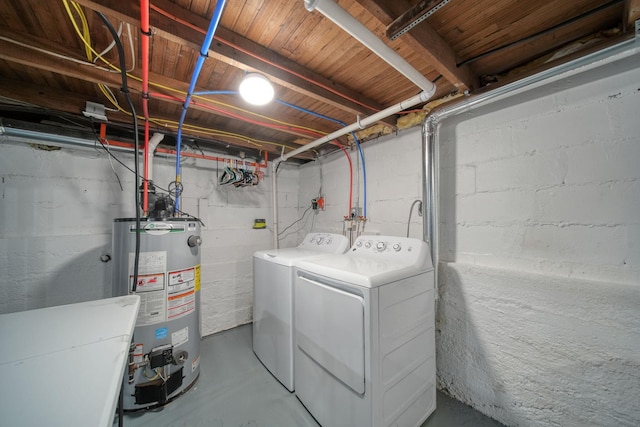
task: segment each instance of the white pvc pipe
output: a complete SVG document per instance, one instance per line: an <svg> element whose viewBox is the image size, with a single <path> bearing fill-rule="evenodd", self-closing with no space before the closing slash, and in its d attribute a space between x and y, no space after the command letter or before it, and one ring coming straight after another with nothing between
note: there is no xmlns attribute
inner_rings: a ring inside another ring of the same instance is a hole
<svg viewBox="0 0 640 427"><path fill-rule="evenodd" d="M160 133L154 133L152 137L149 140L149 148L147 152L148 177L144 177L149 181L153 181L153 158L155 150L159 144L163 139L165 135Z"/></svg>
<svg viewBox="0 0 640 427"><path fill-rule="evenodd" d="M317 10L352 36L402 74L415 84L422 90L428 93L428 99L435 93L435 85L419 72L403 58L381 40L365 26L334 2L331 0L304 0L305 7L309 12Z"/></svg>
<svg viewBox="0 0 640 427"><path fill-rule="evenodd" d="M280 160L284 161L292 157L333 140L350 132L364 128L391 115L408 108L410 108L420 103L427 101L431 95L425 92L421 92L420 94L401 102L350 125L318 139L281 156Z"/></svg>

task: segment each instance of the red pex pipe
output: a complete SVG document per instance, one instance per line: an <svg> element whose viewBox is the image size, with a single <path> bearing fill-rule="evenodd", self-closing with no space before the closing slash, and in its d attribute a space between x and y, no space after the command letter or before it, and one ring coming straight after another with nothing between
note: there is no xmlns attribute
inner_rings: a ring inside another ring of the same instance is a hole
<svg viewBox="0 0 640 427"><path fill-rule="evenodd" d="M149 41L151 34L149 24L149 0L140 0L141 22L141 51L142 73L142 98L143 112L145 121L144 132L144 147L143 186L143 210L145 217L148 213L148 186L149 166L148 157L149 145L149 111L148 107L149 93L148 85L149 83Z"/></svg>
<svg viewBox="0 0 640 427"><path fill-rule="evenodd" d="M323 134L318 132L293 126L272 124L252 119L203 103L199 103L192 99L189 105L196 105L203 108L220 113L222 115L240 120L252 124L277 130L289 130L314 136L322 136ZM153 92L153 98L160 98L172 100L180 102L184 102L184 100L177 97Z"/></svg>
<svg viewBox="0 0 640 427"><path fill-rule="evenodd" d="M193 105L198 105L204 108L219 112L226 115L254 124L274 129L290 129L320 136L323 134L321 134L304 129L300 129L288 126L283 126L260 122L227 112L205 104L197 103L193 100L192 101ZM349 165L349 171L350 179L349 190L348 215L351 215L352 205L353 179L352 162L351 157L343 146L337 142L333 142L334 145L338 146L343 152L347 158ZM178 101L182 101L181 99L170 95L166 95L158 93L153 93L154 97L169 99Z"/></svg>
<svg viewBox="0 0 640 427"><path fill-rule="evenodd" d="M127 142L117 141L106 138L106 124L102 122L100 126L99 137L101 141L106 142L111 146L125 148L133 150L135 149L134 144ZM182 154L182 156L222 162L228 162L230 158L227 158L187 152ZM264 163L252 162L246 162L246 165L253 166L257 168L266 168L268 165L268 152L264 151ZM158 147L156 152L172 155L176 155L176 150L168 149Z"/></svg>
<svg viewBox="0 0 640 427"><path fill-rule="evenodd" d="M377 112L380 110L348 96L330 87L294 71L266 58L260 56L229 41L224 39L219 36L215 35L214 39L225 44L230 47L246 54L267 64L282 70L288 73L326 90L354 103ZM151 5L151 9L172 20L194 30L206 35L206 31L166 11L155 5Z"/></svg>

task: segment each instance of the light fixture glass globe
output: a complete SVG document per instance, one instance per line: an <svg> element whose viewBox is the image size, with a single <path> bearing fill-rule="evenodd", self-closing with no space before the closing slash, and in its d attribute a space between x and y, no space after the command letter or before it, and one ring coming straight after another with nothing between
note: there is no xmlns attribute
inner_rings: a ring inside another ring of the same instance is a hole
<svg viewBox="0 0 640 427"><path fill-rule="evenodd" d="M263 75L256 73L248 73L243 79L239 87L240 94L244 100L253 105L265 105L273 99L274 95L274 89L269 80Z"/></svg>

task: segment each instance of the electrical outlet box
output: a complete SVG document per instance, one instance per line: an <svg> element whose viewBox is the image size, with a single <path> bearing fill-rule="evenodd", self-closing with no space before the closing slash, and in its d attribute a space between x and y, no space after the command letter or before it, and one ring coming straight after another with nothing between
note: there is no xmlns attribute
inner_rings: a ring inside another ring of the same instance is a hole
<svg viewBox="0 0 640 427"><path fill-rule="evenodd" d="M325 197L321 196L311 200L313 210L319 210L324 211L325 209L325 203L324 198Z"/></svg>

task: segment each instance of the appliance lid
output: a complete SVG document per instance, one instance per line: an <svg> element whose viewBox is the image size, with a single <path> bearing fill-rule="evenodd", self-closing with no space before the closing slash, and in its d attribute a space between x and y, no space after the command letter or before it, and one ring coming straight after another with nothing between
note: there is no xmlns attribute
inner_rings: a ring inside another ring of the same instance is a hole
<svg viewBox="0 0 640 427"><path fill-rule="evenodd" d="M388 236L360 236L356 241L349 252L343 255L328 254L304 260L300 260L296 265L299 269L346 283L350 283L360 286L371 288L427 272L433 269L430 258L427 244L421 240Z"/></svg>
<svg viewBox="0 0 640 427"><path fill-rule="evenodd" d="M276 263L282 265L289 266L293 266L297 260L303 259L325 254L343 254L348 248L348 238L342 234L322 233L308 233L298 246L291 248L271 249L258 251L254 253L254 258Z"/></svg>
<svg viewBox="0 0 640 427"><path fill-rule="evenodd" d="M254 259L262 260L290 267L295 265L298 260L325 255L327 254L316 250L302 249L297 247L295 248L274 249L268 250L258 251L254 253Z"/></svg>
<svg viewBox="0 0 640 427"><path fill-rule="evenodd" d="M296 265L300 271L306 271L342 282L364 287L371 288L428 272L433 268L428 264L416 265L394 261L380 260L362 256L334 255L325 255L299 261Z"/></svg>

